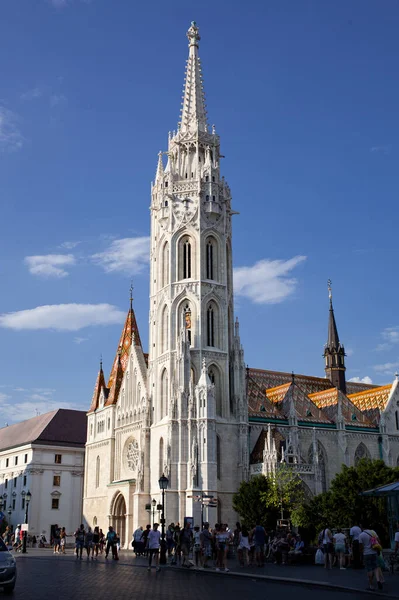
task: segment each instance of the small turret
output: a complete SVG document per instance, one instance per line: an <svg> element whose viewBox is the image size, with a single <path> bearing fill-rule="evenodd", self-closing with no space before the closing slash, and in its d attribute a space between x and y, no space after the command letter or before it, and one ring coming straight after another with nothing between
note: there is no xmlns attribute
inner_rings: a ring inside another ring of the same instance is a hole
<svg viewBox="0 0 399 600"><path fill-rule="evenodd" d="M346 369L345 364L345 352L344 347L340 342L336 324L332 300L332 295L331 280L328 280L329 302L328 340L324 350L325 366L326 377L331 381L332 385L345 394L346 394L346 382L345 373Z"/></svg>

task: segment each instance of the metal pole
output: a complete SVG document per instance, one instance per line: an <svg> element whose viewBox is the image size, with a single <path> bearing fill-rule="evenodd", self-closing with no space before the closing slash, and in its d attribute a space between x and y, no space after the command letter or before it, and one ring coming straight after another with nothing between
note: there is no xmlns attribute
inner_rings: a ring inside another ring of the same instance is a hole
<svg viewBox="0 0 399 600"><path fill-rule="evenodd" d="M165 489L162 489L162 505L161 528L161 543L160 564L165 566L166 562L166 553L165 530L165 509L164 511L165 505Z"/></svg>
<svg viewBox="0 0 399 600"><path fill-rule="evenodd" d="M23 544L22 553L27 553L26 547L27 541L27 530L25 529L23 537ZM29 502L26 502L25 519L25 524L29 523L28 522L28 510Z"/></svg>

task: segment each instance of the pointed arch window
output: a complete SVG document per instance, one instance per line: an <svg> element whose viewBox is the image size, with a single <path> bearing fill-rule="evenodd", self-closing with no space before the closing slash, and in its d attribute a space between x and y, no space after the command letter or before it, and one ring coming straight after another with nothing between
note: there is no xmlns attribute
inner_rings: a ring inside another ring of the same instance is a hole
<svg viewBox="0 0 399 600"><path fill-rule="evenodd" d="M161 335L161 353L167 352L169 345L169 311L167 306L165 306L162 312L160 337Z"/></svg>
<svg viewBox="0 0 399 600"><path fill-rule="evenodd" d="M170 258L169 247L169 243L165 242L162 249L162 258L160 267L161 273L161 288L169 284L169 266Z"/></svg>
<svg viewBox="0 0 399 600"><path fill-rule="evenodd" d="M207 310L207 345L213 347L215 346L215 313L213 305L209 305L208 309Z"/></svg>
<svg viewBox="0 0 399 600"><path fill-rule="evenodd" d="M95 483L95 487L97 488L99 487L100 477L100 458L101 457L97 456L96 463L96 468Z"/></svg>
<svg viewBox="0 0 399 600"><path fill-rule="evenodd" d="M360 443L356 449L354 459L354 463L356 467L362 459L370 459L370 453L367 448L363 443Z"/></svg>
<svg viewBox="0 0 399 600"><path fill-rule="evenodd" d="M191 310L188 303L185 307L184 310L184 325L187 331L187 334L188 340L191 346L192 338L192 329Z"/></svg>
<svg viewBox="0 0 399 600"><path fill-rule="evenodd" d="M319 472L321 487L323 493L327 491L326 463L327 462L326 455L324 448L318 440L317 445L317 457L314 456L313 444L311 444L308 453L308 462L313 463L317 462Z"/></svg>
<svg viewBox="0 0 399 600"><path fill-rule="evenodd" d="M217 434L216 439L216 454L217 474L217 479L220 480L221 478L221 443L220 438Z"/></svg>
<svg viewBox="0 0 399 600"><path fill-rule="evenodd" d="M169 383L167 370L165 368L162 373L161 379L160 410L160 419L167 415L168 403L168 389Z"/></svg>
<svg viewBox="0 0 399 600"><path fill-rule="evenodd" d="M395 415L396 429L399 430L399 412L397 411L395 411Z"/></svg>
<svg viewBox="0 0 399 600"><path fill-rule="evenodd" d="M164 460L164 441L162 437L161 436L159 443L159 477L161 477L162 476L164 467L163 468Z"/></svg>
<svg viewBox="0 0 399 600"><path fill-rule="evenodd" d="M215 410L217 416L222 416L222 400L221 379L219 369L215 365L211 365L208 371L208 375L211 382L214 386Z"/></svg>
<svg viewBox="0 0 399 600"><path fill-rule="evenodd" d="M190 278L191 278L191 244L189 240L185 240L183 243L183 279Z"/></svg>
<svg viewBox="0 0 399 600"><path fill-rule="evenodd" d="M206 246L206 278L212 280L216 279L215 275L216 275L215 261L216 255L216 245L213 239L208 239Z"/></svg>

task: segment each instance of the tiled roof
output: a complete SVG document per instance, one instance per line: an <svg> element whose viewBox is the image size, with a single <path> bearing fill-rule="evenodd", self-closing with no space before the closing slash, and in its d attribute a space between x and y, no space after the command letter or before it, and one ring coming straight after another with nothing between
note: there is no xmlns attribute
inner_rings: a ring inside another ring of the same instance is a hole
<svg viewBox="0 0 399 600"><path fill-rule="evenodd" d="M123 372L124 372L126 368L133 339L134 337L134 344L141 347L141 342L137 324L133 308L131 306L128 312L117 350L113 365L108 382L108 386L107 387L111 389L118 367L118 361L120 360Z"/></svg>
<svg viewBox="0 0 399 600"><path fill-rule="evenodd" d="M348 397L354 405L358 407L368 418L370 420L377 424L379 423L380 411L384 410L386 406L392 387L390 383L389 385L379 387L353 394L349 394Z"/></svg>
<svg viewBox="0 0 399 600"><path fill-rule="evenodd" d="M346 424L356 425L360 425L368 427L373 427L374 425L347 397L336 388L330 388L330 389L312 394L308 396L332 421L336 422L338 415L338 400L340 398L342 415Z"/></svg>
<svg viewBox="0 0 399 600"><path fill-rule="evenodd" d="M116 368L116 372L114 376L112 386L110 389L107 401L106 400L105 406L109 406L117 403L117 402L122 384L123 381L124 371L121 360L118 360Z"/></svg>
<svg viewBox="0 0 399 600"><path fill-rule="evenodd" d="M296 376L295 381L290 383L266 390L266 396L272 403L276 403L283 414L288 418L290 411L291 403L293 403L297 414L297 418L302 421L326 423L331 423L330 419L311 401L305 392L296 382Z"/></svg>
<svg viewBox="0 0 399 600"><path fill-rule="evenodd" d="M55 445L77 447L84 447L87 433L86 413L82 411L63 409L58 409L53 411L37 416L25 421L0 429L0 451L31 443L35 443L47 445Z"/></svg>
<svg viewBox="0 0 399 600"><path fill-rule="evenodd" d="M101 392L102 389L106 387L105 384L105 380L103 371L102 366L101 366L98 374L94 390L91 404L88 412L90 413L95 411L98 407L99 403L99 399Z"/></svg>
<svg viewBox="0 0 399 600"><path fill-rule="evenodd" d="M249 415L254 416L265 417L277 419L285 419L284 415L279 411L276 405L273 405L266 396L263 389L251 375L251 373L248 373L247 388L247 394Z"/></svg>

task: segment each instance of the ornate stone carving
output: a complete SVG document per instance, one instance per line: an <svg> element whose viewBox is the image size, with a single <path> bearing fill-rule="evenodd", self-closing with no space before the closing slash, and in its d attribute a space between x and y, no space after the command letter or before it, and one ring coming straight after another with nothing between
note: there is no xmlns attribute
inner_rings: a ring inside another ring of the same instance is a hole
<svg viewBox="0 0 399 600"><path fill-rule="evenodd" d="M127 445L126 456L126 460L128 468L132 471L135 471L137 467L139 459L139 446L137 440L133 438Z"/></svg>

